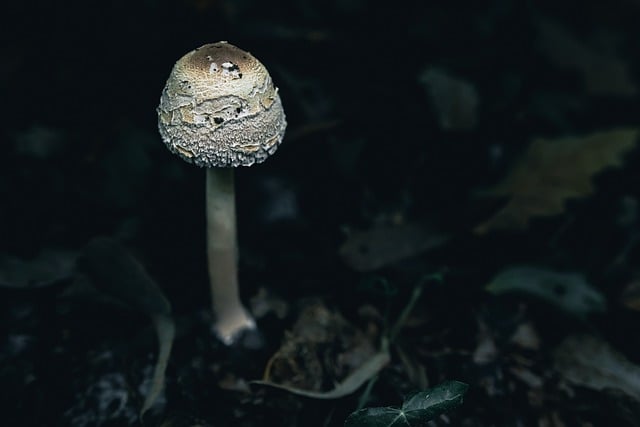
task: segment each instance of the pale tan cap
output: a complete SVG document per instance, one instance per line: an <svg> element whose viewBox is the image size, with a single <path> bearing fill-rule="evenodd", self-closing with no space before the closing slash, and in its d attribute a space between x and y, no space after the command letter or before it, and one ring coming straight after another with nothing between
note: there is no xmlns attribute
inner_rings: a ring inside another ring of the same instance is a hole
<svg viewBox="0 0 640 427"><path fill-rule="evenodd" d="M205 45L188 53L176 62L168 79L157 110L159 128L162 139L170 150L187 161L203 167L226 167L247 166L264 161L267 157L275 152L285 133L286 120L279 95L266 68L252 55L226 42L218 42Z"/></svg>

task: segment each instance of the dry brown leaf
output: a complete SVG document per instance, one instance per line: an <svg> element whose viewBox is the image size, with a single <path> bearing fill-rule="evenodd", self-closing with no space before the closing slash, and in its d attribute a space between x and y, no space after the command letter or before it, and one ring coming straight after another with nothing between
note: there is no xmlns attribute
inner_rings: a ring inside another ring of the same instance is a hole
<svg viewBox="0 0 640 427"><path fill-rule="evenodd" d="M252 381L251 384L265 386L284 390L297 395L315 399L338 399L353 393L367 381L376 376L390 361L390 355L386 350L381 350L365 361L356 369L345 378L334 386L334 388L328 391L317 391L301 389L296 387L275 383L268 381Z"/></svg>
<svg viewBox="0 0 640 427"><path fill-rule="evenodd" d="M389 361L389 353L385 350L375 350L374 337L370 337L353 325L339 313L328 308L321 301L311 301L303 308L291 331L286 333L280 349L270 358L264 373L264 381L253 381L252 384L263 385L283 389L295 394L321 399L330 399L342 397L353 392L369 379L377 374Z"/></svg>
<svg viewBox="0 0 640 427"><path fill-rule="evenodd" d="M535 217L550 216L563 213L566 199L585 197L593 192L592 177L603 169L621 166L625 154L635 147L639 131L630 127L615 130L595 133L584 137L570 137L555 139L536 139L502 182L492 189L486 191L483 195L498 197L509 197L507 204L487 221L476 227L474 231L478 234L500 229L522 230L526 228L531 218Z"/></svg>
<svg viewBox="0 0 640 427"><path fill-rule="evenodd" d="M426 250L435 248L445 243L450 238L443 233L421 224L415 223L408 223L399 225L381 226L365 231L355 231L350 234L347 240L340 249L340 255L347 265L357 271L363 272L375 270L416 255Z"/></svg>

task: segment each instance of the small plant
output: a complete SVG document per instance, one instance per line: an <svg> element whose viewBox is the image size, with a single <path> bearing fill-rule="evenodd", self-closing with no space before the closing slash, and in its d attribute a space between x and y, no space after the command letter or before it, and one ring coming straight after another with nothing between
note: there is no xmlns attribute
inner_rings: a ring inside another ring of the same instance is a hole
<svg viewBox="0 0 640 427"><path fill-rule="evenodd" d="M405 397L402 407L377 407L360 409L350 415L345 422L344 427L415 427L423 425L428 421L453 409L462 404L464 395L468 388L467 384L456 381L447 381L431 389L411 394Z"/></svg>

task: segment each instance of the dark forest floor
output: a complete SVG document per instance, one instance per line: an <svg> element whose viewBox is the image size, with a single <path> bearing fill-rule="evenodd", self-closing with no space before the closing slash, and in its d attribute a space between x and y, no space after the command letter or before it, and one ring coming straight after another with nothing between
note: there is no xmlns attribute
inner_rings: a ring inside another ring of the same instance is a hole
<svg viewBox="0 0 640 427"><path fill-rule="evenodd" d="M640 151L637 147L640 91L640 1L598 2L401 2L376 4L360 0L315 1L150 0L142 2L30 2L3 6L0 82L3 103L0 139L0 424L10 426L136 426L157 353L155 330L147 315L84 278L75 263L93 238L104 235L116 240L144 267L171 305L177 331L163 393L145 417L146 426L339 426L359 406L398 406L405 394L454 379L470 385L462 406L430 422L434 425L495 426L640 426L640 247ZM225 347L212 336L205 259L204 171L171 155L158 136L155 109L172 64L189 49L223 39L250 51L266 65L280 91L288 121L287 136L276 154L261 165L236 171L241 295L256 317L265 342L259 348ZM389 347L390 361L353 393L333 399L310 398L249 382L264 377L287 386L319 392L331 390L378 351L393 324L402 328ZM400 316L418 288L422 292L407 318Z"/></svg>

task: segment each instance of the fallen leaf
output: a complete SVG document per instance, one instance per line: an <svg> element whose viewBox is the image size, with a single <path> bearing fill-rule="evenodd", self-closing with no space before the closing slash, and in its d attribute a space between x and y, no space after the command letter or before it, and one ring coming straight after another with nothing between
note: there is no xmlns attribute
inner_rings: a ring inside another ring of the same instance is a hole
<svg viewBox="0 0 640 427"><path fill-rule="evenodd" d="M544 384L543 379L538 375L534 373L529 369L522 366L514 366L508 368L509 372L516 378L525 384L530 388L542 388Z"/></svg>
<svg viewBox="0 0 640 427"><path fill-rule="evenodd" d="M255 295L250 299L251 312L257 320L258 319L262 318L271 313L272 313L279 319L284 319L287 315L289 311L289 305L286 300L274 294L269 290L263 287L260 287Z"/></svg>
<svg viewBox="0 0 640 427"><path fill-rule="evenodd" d="M540 339L539 335L534 326L531 322L527 322L519 325L516 330L510 338L510 342L524 349L536 351L540 349Z"/></svg>
<svg viewBox="0 0 640 427"><path fill-rule="evenodd" d="M147 394L140 411L140 419L153 404L159 396L164 386L165 373L175 336L175 327L171 314L171 306L161 289L132 254L113 238L100 237L92 240L85 248L78 260L78 268L80 272L86 275L97 289L113 297L131 307L148 315L151 319L154 325L159 345L158 356Z"/></svg>
<svg viewBox="0 0 640 427"><path fill-rule="evenodd" d="M163 315L159 314L151 316L151 320L153 321L158 341L158 355L151 380L150 387L146 395L142 406L139 413L140 419L151 408L161 394L165 384L165 375L171 351L175 337L175 325L172 317L168 315Z"/></svg>
<svg viewBox="0 0 640 427"><path fill-rule="evenodd" d="M594 95L627 96L632 96L637 93L638 87L631 77L627 63L614 55L610 49L599 51L580 40L574 35L560 25L548 19L541 19L537 21L538 38L537 43L540 50L548 59L558 66L577 70L583 77L587 92Z"/></svg>
<svg viewBox="0 0 640 427"><path fill-rule="evenodd" d="M493 336L486 323L480 320L478 326L478 331L476 339L477 343L472 356L472 361L478 365L485 365L495 361L498 354L498 350Z"/></svg>
<svg viewBox="0 0 640 427"><path fill-rule="evenodd" d="M566 427L566 424L561 418L557 412L554 411L550 414L545 415L539 418L537 425L539 427ZM584 423L585 427L591 425L590 423Z"/></svg>
<svg viewBox="0 0 640 427"><path fill-rule="evenodd" d="M607 303L601 293L587 282L582 275L575 273L560 273L539 268L529 267L515 267L504 270L494 277L485 288L490 292L497 295L515 292L523 293L540 299L566 312L581 318L592 312L605 312Z"/></svg>
<svg viewBox="0 0 640 427"><path fill-rule="evenodd" d="M375 270L416 255L427 250L435 248L443 244L448 240L448 236L425 225L414 223L395 225L382 225L367 231L352 231L347 240L339 250L340 255L346 264L355 270L361 272L366 272Z"/></svg>
<svg viewBox="0 0 640 427"><path fill-rule="evenodd" d="M280 388L296 394L323 399L337 398L353 392L364 382L378 373L390 361L387 350L377 351L374 344L375 337L370 337L350 323L337 312L329 309L320 301L312 301L303 308L291 331L286 333L282 345L270 359L264 372L264 381L254 383ZM326 391L326 384L338 384Z"/></svg>
<svg viewBox="0 0 640 427"><path fill-rule="evenodd" d="M279 389L284 390L290 393L310 398L321 399L337 399L348 395L354 392L370 379L376 376L390 361L390 357L387 351L381 351L373 356L339 383L331 390L322 392L306 390L269 381L252 381L251 384L266 386Z"/></svg>
<svg viewBox="0 0 640 427"><path fill-rule="evenodd" d="M437 116L440 127L445 130L472 130L476 125L478 120L477 113L479 101L479 96L474 86L470 83L466 81L452 76L445 71L434 67L429 67L421 73L419 80L424 86L432 106Z"/></svg>
<svg viewBox="0 0 640 427"><path fill-rule="evenodd" d="M566 338L554 352L554 361L555 369L567 380L577 385L601 391L608 388L619 389L640 401L640 366L632 363L625 357L614 349L607 343L599 338L588 335L575 335Z"/></svg>
<svg viewBox="0 0 640 427"><path fill-rule="evenodd" d="M75 251L65 250L45 249L39 253L36 257L30 260L24 260L16 257L5 255L0 257L0 286L15 288L30 288L43 287L73 276L77 254Z"/></svg>
<svg viewBox="0 0 640 427"><path fill-rule="evenodd" d="M132 308L148 315L160 314L169 316L171 312L171 305L154 279L150 277L143 265L124 247L114 239L105 237L99 237L90 241L83 250L78 259L78 270L89 278L91 282L98 290L115 298Z"/></svg>
<svg viewBox="0 0 640 427"><path fill-rule="evenodd" d="M638 129L624 128L615 130L595 133L584 137L570 137L555 139L535 139L526 152L516 163L506 178L495 187L483 193L484 196L505 197L509 199L505 206L487 221L476 227L474 231L479 234L502 229L521 230L526 228L531 218L556 215L564 211L566 199L586 197L593 192L592 176L608 168L621 166L624 155L635 147L638 137Z"/></svg>
<svg viewBox="0 0 640 427"><path fill-rule="evenodd" d="M242 378L237 377L234 373L230 372L226 372L222 378L217 384L221 389L236 392L245 393L247 394L251 392L249 385L246 381Z"/></svg>

